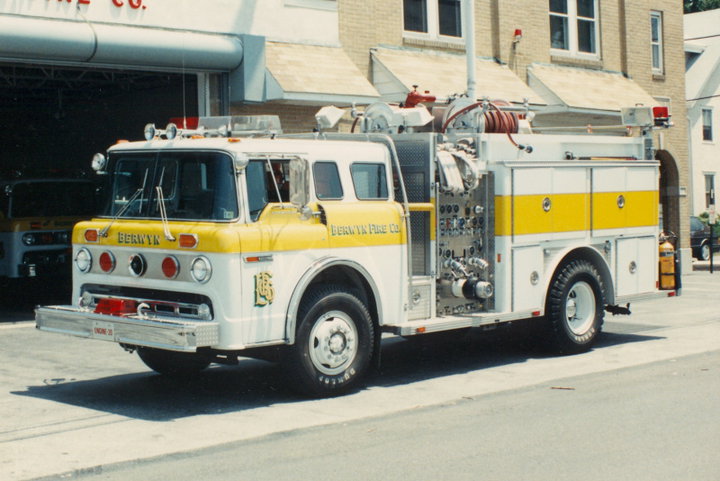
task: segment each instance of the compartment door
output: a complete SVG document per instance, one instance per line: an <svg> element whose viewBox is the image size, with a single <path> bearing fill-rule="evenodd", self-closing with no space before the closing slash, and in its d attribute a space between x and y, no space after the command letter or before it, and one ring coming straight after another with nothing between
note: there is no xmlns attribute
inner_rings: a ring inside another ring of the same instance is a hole
<svg viewBox="0 0 720 481"><path fill-rule="evenodd" d="M512 261L513 311L536 309L541 307L543 292L543 255L542 248L538 245L533 246L517 247L512 249Z"/></svg>

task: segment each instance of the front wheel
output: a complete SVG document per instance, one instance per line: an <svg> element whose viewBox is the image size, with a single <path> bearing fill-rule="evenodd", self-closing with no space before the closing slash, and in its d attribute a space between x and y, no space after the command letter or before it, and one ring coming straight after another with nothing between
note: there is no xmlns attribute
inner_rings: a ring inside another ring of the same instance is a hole
<svg viewBox="0 0 720 481"><path fill-rule="evenodd" d="M546 309L546 315L549 332L549 340L553 348L559 352L569 354L587 351L591 347L601 330L604 316L604 291L602 281L598 271L593 264L584 260L574 260L564 266L554 279L549 291Z"/></svg>
<svg viewBox="0 0 720 481"><path fill-rule="evenodd" d="M337 395L350 389L361 379L367 370L373 353L374 328L372 320L367 308L355 295L347 291L328 286L323 286L313 289L304 300L298 313L298 324L295 342L284 357L283 361L290 383L302 393L316 397Z"/></svg>

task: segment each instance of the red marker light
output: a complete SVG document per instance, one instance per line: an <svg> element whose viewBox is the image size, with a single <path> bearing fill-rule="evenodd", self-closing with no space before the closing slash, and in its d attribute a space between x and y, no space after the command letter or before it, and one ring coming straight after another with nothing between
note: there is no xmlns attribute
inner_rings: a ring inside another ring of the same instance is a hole
<svg viewBox="0 0 720 481"><path fill-rule="evenodd" d="M168 256L163 259L161 267L163 274L169 279L173 279L178 276L179 270L179 264L176 258L172 256Z"/></svg>
<svg viewBox="0 0 720 481"><path fill-rule="evenodd" d="M99 265L102 271L106 273L111 273L114 269L116 264L114 256L109 252L105 251L100 255L99 260Z"/></svg>

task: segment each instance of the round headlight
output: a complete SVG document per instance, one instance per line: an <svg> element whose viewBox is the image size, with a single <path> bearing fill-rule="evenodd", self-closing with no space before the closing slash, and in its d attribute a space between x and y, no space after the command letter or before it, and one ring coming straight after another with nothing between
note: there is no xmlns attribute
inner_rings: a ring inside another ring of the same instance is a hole
<svg viewBox="0 0 720 481"><path fill-rule="evenodd" d="M135 254L130 256L128 265L128 269L131 275L135 277L141 277L145 272L146 268L146 264L145 260L143 256L139 254Z"/></svg>
<svg viewBox="0 0 720 481"><path fill-rule="evenodd" d="M92 266L92 256L89 251L85 248L81 248L77 253L75 257L75 263L77 267L80 272L85 273L89 272Z"/></svg>
<svg viewBox="0 0 720 481"><path fill-rule="evenodd" d="M191 275L195 281L201 283L205 283L210 279L212 272L210 261L205 257L200 256L194 259L191 265Z"/></svg>
<svg viewBox="0 0 720 481"><path fill-rule="evenodd" d="M35 244L36 242L36 238L34 234L30 233L23 234L22 241L26 246L31 246Z"/></svg>

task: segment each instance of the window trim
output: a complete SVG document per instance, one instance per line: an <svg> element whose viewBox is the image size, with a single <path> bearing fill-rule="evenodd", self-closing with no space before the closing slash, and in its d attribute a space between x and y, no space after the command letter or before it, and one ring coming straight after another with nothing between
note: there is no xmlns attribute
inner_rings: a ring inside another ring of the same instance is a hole
<svg viewBox="0 0 720 481"><path fill-rule="evenodd" d="M360 201L387 201L391 200L392 185L389 185L387 164L383 162L354 162L350 164L350 172L355 198ZM360 197L358 194L357 185L355 179L355 175L354 168L357 166L368 166L366 165L375 166L382 166L384 171L386 195L385 197Z"/></svg>
<svg viewBox="0 0 720 481"><path fill-rule="evenodd" d="M661 11L652 10L650 13L650 24L651 34L650 38L651 52L651 64L652 72L656 74L664 74L664 40L663 15ZM657 19L658 30L657 35L658 39L656 43L653 40L653 19ZM655 60L653 52L653 48L656 44L658 48L658 66L654 66Z"/></svg>
<svg viewBox="0 0 720 481"><path fill-rule="evenodd" d="M404 20L405 1L402 2L403 34L403 39L428 40L434 40L464 45L464 17L465 13L462 0L460 3L461 11L460 26L461 36L458 37L440 34L439 0L421 0L425 2L426 8L428 31L424 32L413 31L405 29Z"/></svg>
<svg viewBox="0 0 720 481"><path fill-rule="evenodd" d="M708 208L714 202L718 202L715 198L715 179L716 175L712 172L704 172L704 194L706 206L704 207ZM710 188L708 191L708 186ZM710 183L710 185L707 184Z"/></svg>
<svg viewBox="0 0 720 481"><path fill-rule="evenodd" d="M550 50L551 56L575 58L589 60L599 60L601 48L599 0L593 0L593 9L595 16L593 19L594 27L594 39L596 52L592 53L584 52L580 51L578 47L579 42L577 22L579 18L587 20L590 17L579 17L577 10L577 4L576 0L565 0L567 7L567 13L551 12L548 3L548 22L550 22L550 18L554 16L567 18L568 42L569 49L552 48L552 30L550 30Z"/></svg>
<svg viewBox="0 0 720 481"><path fill-rule="evenodd" d="M714 143L715 139L714 124L714 109L711 107L703 107L701 110L701 138L704 143ZM705 112L709 112L710 121L709 126L710 132L710 136L707 140L705 137L705 126L706 128L705 119Z"/></svg>
<svg viewBox="0 0 720 481"><path fill-rule="evenodd" d="M314 193L318 201L343 200L345 196L344 193L344 189L340 172L340 169L337 162L330 160L318 160L313 163L312 168L313 183ZM327 164L331 165L335 167L335 171L337 175L338 184L340 189L340 197L321 197L318 195L317 176L314 168L320 164Z"/></svg>

